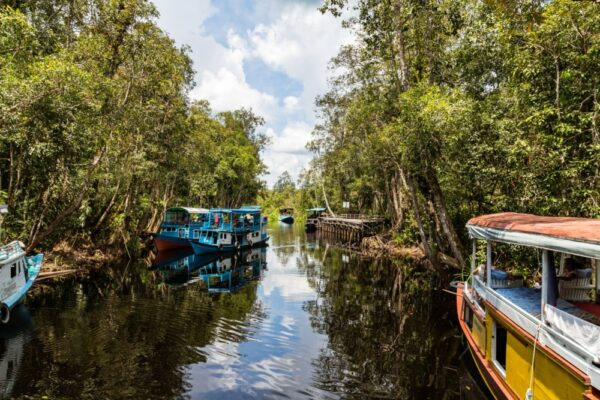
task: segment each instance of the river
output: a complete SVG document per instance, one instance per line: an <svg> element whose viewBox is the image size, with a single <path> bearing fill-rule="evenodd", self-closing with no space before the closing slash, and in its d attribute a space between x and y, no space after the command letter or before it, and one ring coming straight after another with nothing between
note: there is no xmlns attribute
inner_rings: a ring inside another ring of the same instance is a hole
<svg viewBox="0 0 600 400"><path fill-rule="evenodd" d="M36 291L14 314L10 323L0 329L0 394L4 396L82 399L146 399L313 398L326 399L349 398L456 399L470 389L464 382L458 357L463 349L455 318L455 297L439 289L443 280L415 265L399 261L370 260L336 246L315 235L306 234L298 227L272 226L270 246L233 257L209 258L183 254L160 254L158 259L94 271L88 278L69 278Z"/></svg>

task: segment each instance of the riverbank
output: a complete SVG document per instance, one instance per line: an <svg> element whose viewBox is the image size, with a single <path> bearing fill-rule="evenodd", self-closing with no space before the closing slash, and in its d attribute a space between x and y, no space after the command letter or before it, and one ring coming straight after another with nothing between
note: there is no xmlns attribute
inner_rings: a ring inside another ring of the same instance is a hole
<svg viewBox="0 0 600 400"><path fill-rule="evenodd" d="M404 258L433 269L433 266L426 256L422 247L415 245L401 245L392 239L391 235L387 234L382 234L364 238L361 242L360 249L363 254L376 258L386 257L387 258ZM438 263L460 270L462 268L457 260L443 253L438 252Z"/></svg>
<svg viewBox="0 0 600 400"><path fill-rule="evenodd" d="M95 269L104 267L121 261L128 256L122 252L111 248L102 250L88 243L81 245L76 248L72 246L66 241L62 241L56 245L49 251L44 252L44 261L38 281L73 274L86 274Z"/></svg>

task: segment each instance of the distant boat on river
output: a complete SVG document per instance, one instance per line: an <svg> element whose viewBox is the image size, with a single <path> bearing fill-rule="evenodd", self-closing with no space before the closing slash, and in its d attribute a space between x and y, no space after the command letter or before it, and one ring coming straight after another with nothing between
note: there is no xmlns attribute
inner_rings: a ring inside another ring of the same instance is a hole
<svg viewBox="0 0 600 400"><path fill-rule="evenodd" d="M201 228L208 226L209 210L203 208L181 207L174 207L166 210L164 218L159 230L154 236L154 242L158 251L191 248L190 239L199 238Z"/></svg>
<svg viewBox="0 0 600 400"><path fill-rule="evenodd" d="M279 221L286 224L293 224L294 222L294 212L293 208L281 208L279 211Z"/></svg>

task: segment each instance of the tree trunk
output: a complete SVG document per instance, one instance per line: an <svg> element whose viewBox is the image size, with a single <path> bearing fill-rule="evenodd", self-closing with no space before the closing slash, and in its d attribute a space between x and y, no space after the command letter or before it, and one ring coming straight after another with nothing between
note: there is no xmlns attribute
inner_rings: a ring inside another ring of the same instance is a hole
<svg viewBox="0 0 600 400"><path fill-rule="evenodd" d="M448 212L440 185L435 172L430 170L427 175L428 184L430 189L436 212L449 245L453 255L461 265L465 265L462 246L458 236L454 228Z"/></svg>
<svg viewBox="0 0 600 400"><path fill-rule="evenodd" d="M411 199L413 211L418 228L419 234L421 238L423 249L427 258L432 264L435 268L438 266L438 261L433 249L431 247L424 227L422 221L419 209L418 201L415 189L416 185L414 181L414 178L410 177L407 179L401 170L401 175L406 186Z"/></svg>
<svg viewBox="0 0 600 400"><path fill-rule="evenodd" d="M327 197L323 180L321 182L322 190L326 206L326 207L328 211L331 216L335 217L335 213L331 210Z"/></svg>
<svg viewBox="0 0 600 400"><path fill-rule="evenodd" d="M25 251L29 252L49 235L54 232L59 225L68 217L80 207L82 202L90 187L92 174L96 169L104 153L105 148L103 147L100 151L94 158L86 176L84 184L79 194L72 203L51 222L44 231L40 232L38 230L30 240Z"/></svg>
<svg viewBox="0 0 600 400"><path fill-rule="evenodd" d="M394 35L395 59L397 67L397 71L396 71L401 90L406 91L409 87L409 73L408 64L406 60L406 56L403 31L404 23L402 16L402 0L394 0L393 6L395 30Z"/></svg>

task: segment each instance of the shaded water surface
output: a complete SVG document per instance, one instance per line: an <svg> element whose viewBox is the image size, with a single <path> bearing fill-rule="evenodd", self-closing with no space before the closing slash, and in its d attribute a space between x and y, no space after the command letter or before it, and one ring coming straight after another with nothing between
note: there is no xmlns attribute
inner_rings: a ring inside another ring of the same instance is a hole
<svg viewBox="0 0 600 400"><path fill-rule="evenodd" d="M66 280L52 289L37 292L0 332L0 389L5 396L25 397L46 395L52 398L168 399L173 398L227 399L232 398L416 398L458 398L460 389L456 358L461 349L455 322L454 296L432 288L442 285L437 278L408 264L367 260L292 227L273 226L270 247L227 257L201 257L188 254L160 254L151 267L143 263L98 271L84 280Z"/></svg>

